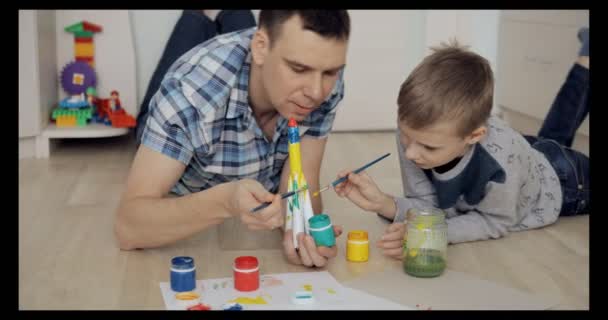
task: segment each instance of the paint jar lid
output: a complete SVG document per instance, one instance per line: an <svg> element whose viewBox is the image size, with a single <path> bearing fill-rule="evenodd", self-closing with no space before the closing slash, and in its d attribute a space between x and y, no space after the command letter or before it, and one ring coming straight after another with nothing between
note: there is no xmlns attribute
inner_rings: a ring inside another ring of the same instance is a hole
<svg viewBox="0 0 608 320"><path fill-rule="evenodd" d="M238 269L245 269L245 270L249 269L253 269L258 267L258 259L254 256L240 256L235 259L234 263L234 267Z"/></svg>
<svg viewBox="0 0 608 320"><path fill-rule="evenodd" d="M194 260L192 257L184 256L178 256L173 258L172 258L171 262L173 270L174 269L179 269L177 270L186 269L190 269L194 268Z"/></svg>
<svg viewBox="0 0 608 320"><path fill-rule="evenodd" d="M309 224L311 228L322 228L332 224L331 223L329 216L325 214L317 214L319 215L315 215L308 220Z"/></svg>
<svg viewBox="0 0 608 320"><path fill-rule="evenodd" d="M348 240L354 240L363 241L368 240L368 235L367 231L361 230L353 230L348 233Z"/></svg>

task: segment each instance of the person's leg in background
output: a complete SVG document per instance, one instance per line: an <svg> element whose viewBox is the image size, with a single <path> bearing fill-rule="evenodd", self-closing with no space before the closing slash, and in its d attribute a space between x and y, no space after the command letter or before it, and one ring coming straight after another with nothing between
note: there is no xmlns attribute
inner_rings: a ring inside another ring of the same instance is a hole
<svg viewBox="0 0 608 320"><path fill-rule="evenodd" d="M221 10L215 19L218 30L218 33L222 34L240 30L256 26L256 21L254 16L251 10Z"/></svg>
<svg viewBox="0 0 608 320"><path fill-rule="evenodd" d="M538 134L542 138L552 139L565 146L570 147L573 142L575 134L589 112L589 28L583 28L578 32L579 39L582 43L578 59L571 69L566 80L560 89L552 105Z"/></svg>
<svg viewBox="0 0 608 320"><path fill-rule="evenodd" d="M200 10L184 10L177 22L171 34L155 70L150 80L137 117L136 130L136 140L139 145L148 114L148 105L153 95L158 91L161 82L171 65L182 55L197 45L217 35L217 31L216 24Z"/></svg>
<svg viewBox="0 0 608 320"><path fill-rule="evenodd" d="M553 139L547 139L530 136L525 136L533 148L544 154L554 169L559 179L562 191L562 207L559 216L569 216L586 214L590 214L590 179L589 158L585 155L568 147L563 146Z"/></svg>
<svg viewBox="0 0 608 320"><path fill-rule="evenodd" d="M194 47L220 34L234 31L255 26L255 20L250 10L223 10L218 13L215 22L205 14L203 10L184 10L177 22L172 32L157 66L151 78L138 114L135 133L138 146L149 114L149 103L160 87L161 82L171 65L181 56Z"/></svg>

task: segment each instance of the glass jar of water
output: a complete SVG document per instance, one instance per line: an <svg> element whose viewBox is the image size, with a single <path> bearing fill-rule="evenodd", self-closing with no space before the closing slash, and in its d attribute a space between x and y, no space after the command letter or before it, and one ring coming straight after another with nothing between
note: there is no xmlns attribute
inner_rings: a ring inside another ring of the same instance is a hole
<svg viewBox="0 0 608 320"><path fill-rule="evenodd" d="M410 209L407 214L407 232L404 243L403 264L404 270L407 274L418 277L435 277L441 275L445 269L447 264L447 224L445 221L445 214L442 210L435 208L426 208L422 209Z"/></svg>

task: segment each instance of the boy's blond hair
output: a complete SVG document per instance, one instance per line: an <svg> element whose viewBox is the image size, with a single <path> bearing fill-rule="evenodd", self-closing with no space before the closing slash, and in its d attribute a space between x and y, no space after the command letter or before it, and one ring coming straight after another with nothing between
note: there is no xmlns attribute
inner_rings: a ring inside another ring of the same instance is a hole
<svg viewBox="0 0 608 320"><path fill-rule="evenodd" d="M408 127L418 130L443 120L459 119L457 134L464 138L480 126L484 124L490 115L492 106L494 81L491 67L486 59L475 53L468 51L466 47L461 47L455 39L448 44L443 43L438 47L431 48L433 53L426 57L412 72L401 87L398 98L398 120L406 123Z"/></svg>

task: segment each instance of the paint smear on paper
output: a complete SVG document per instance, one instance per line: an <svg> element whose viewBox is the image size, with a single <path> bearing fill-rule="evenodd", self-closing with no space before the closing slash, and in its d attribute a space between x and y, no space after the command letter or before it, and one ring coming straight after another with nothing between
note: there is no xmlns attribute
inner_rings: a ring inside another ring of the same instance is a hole
<svg viewBox="0 0 608 320"><path fill-rule="evenodd" d="M269 286L278 286L283 285L283 281L277 278L270 276L266 276L268 277L263 277L261 280L262 286L268 287Z"/></svg>
<svg viewBox="0 0 608 320"><path fill-rule="evenodd" d="M242 304L259 304L257 305L264 304L268 304L266 300L261 296L259 296L255 298L245 297L238 297L232 300L229 300L229 302L237 303Z"/></svg>

